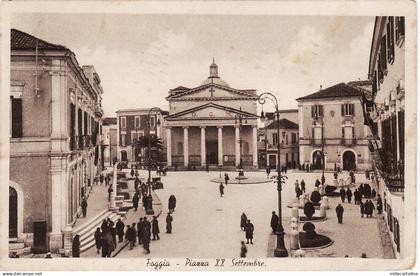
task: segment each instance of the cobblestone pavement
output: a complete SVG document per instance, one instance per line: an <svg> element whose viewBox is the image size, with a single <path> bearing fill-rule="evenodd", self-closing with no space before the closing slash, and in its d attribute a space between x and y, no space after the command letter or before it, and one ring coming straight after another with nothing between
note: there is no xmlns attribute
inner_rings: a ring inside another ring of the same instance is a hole
<svg viewBox="0 0 420 276"><path fill-rule="evenodd" d="M162 177L165 189L155 191L162 202L163 214L166 215L167 202L169 195L174 194L177 199L177 206L174 215L173 234L165 234L164 215L160 219L161 240L151 242L151 254L146 256L138 245L134 250L123 250L117 257L189 257L203 258L226 257L239 257L240 241L245 239L245 235L239 226L241 213L245 212L255 226L254 239L254 245L248 245L248 258L270 256L275 243L275 236L271 234L270 223L271 212L278 210L276 185L272 183L245 185L228 185L225 189L225 195L220 197L218 184L209 181L219 176L219 172L168 172L168 177ZM334 245L321 250L308 251L306 256L327 256L342 257L346 255L357 258L364 252L369 257L383 258L384 256L376 218L360 218L359 209L356 205L345 203L344 224L338 225L334 209L339 199L335 198L330 200L331 209L327 211L328 220L321 222L316 222L317 232L328 236L334 240ZM291 209L286 207L293 202L295 196L294 185L295 180L305 179L307 191L313 190L316 178L320 178L320 173L288 172L288 178L282 192L283 224L287 233L290 229L289 222ZM356 174L356 182L365 181L365 174ZM251 176L264 176L264 172L245 172ZM332 182L333 177L332 173L326 173L326 183ZM229 172L230 177L234 177L236 173ZM343 174L338 177L347 178L347 174ZM286 246L290 243L286 237Z"/></svg>

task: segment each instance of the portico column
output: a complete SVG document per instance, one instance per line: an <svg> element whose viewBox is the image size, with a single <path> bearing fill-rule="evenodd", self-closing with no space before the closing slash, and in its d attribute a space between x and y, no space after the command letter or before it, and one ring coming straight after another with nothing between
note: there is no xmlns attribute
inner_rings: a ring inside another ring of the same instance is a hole
<svg viewBox="0 0 420 276"><path fill-rule="evenodd" d="M254 167L258 167L258 156L257 139L257 126L252 126L252 137L253 151L252 149L253 155L253 165Z"/></svg>
<svg viewBox="0 0 420 276"><path fill-rule="evenodd" d="M238 166L239 166L240 162L240 147L239 138L240 140L239 133L239 126L235 126L235 165Z"/></svg>
<svg viewBox="0 0 420 276"><path fill-rule="evenodd" d="M188 127L184 127L184 139L183 148L184 162L184 166L187 167L188 165L189 154L188 147Z"/></svg>
<svg viewBox="0 0 420 276"><path fill-rule="evenodd" d="M201 126L200 129L201 127L201 166L206 166L206 152L205 135L205 126Z"/></svg>
<svg viewBox="0 0 420 276"><path fill-rule="evenodd" d="M222 133L223 127L221 126L216 127L218 128L218 165L221 166L223 165L223 137Z"/></svg>
<svg viewBox="0 0 420 276"><path fill-rule="evenodd" d="M167 133L166 137L167 141L167 166L172 166L172 150L171 133L171 127L167 127Z"/></svg>

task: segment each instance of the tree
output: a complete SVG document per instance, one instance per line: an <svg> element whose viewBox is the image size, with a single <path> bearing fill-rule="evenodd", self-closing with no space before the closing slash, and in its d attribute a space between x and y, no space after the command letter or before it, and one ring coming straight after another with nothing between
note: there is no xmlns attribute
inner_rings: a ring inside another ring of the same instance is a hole
<svg viewBox="0 0 420 276"><path fill-rule="evenodd" d="M163 148L162 143L162 139L157 137L156 135L146 135L138 138L135 144L136 151L140 152L142 150L140 149L145 149L145 161L147 165L152 166L150 167L157 166L162 160L162 152ZM150 164L148 163L149 159L149 141L150 143Z"/></svg>
<svg viewBox="0 0 420 276"><path fill-rule="evenodd" d="M311 202L307 202L304 206L304 213L306 216L308 220L310 220L314 214L315 212L314 204Z"/></svg>

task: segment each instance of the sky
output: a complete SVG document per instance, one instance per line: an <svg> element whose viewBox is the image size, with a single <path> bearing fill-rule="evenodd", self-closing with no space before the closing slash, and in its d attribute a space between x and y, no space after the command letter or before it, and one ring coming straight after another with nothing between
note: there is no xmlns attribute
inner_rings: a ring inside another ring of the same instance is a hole
<svg viewBox="0 0 420 276"><path fill-rule="evenodd" d="M74 52L80 65L94 65L101 79L104 92L102 105L106 116L114 116L117 109L151 107L155 106L168 110L168 103L165 99L169 90L178 86L197 87L209 76L209 67L214 57L219 69L219 76L232 87L238 89L256 89L257 93L270 92L276 95L281 109L297 108L296 98L319 91L320 85L325 88L341 82L367 79L369 57L375 17L281 16L241 15L159 15L133 14L27 14L14 14L11 26L52 43L66 46Z"/></svg>

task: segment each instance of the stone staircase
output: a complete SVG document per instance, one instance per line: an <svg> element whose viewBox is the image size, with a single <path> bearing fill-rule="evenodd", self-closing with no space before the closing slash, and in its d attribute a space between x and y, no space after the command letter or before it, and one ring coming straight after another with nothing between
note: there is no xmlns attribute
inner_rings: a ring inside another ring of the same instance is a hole
<svg viewBox="0 0 420 276"><path fill-rule="evenodd" d="M10 239L9 242L9 254L10 256L13 255L21 257L21 256L25 255L30 254L31 250L31 248L25 246L24 242L16 239Z"/></svg>

